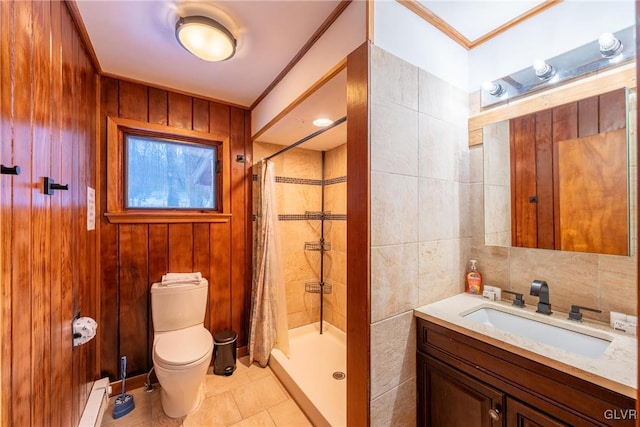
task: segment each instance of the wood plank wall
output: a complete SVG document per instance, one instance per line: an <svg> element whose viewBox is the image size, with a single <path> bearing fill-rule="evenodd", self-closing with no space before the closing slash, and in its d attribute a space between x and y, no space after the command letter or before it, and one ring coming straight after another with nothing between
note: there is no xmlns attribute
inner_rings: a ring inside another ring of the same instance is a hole
<svg viewBox="0 0 640 427"><path fill-rule="evenodd" d="M97 318L96 253L96 232L86 230L86 204L87 186L95 187L95 145L97 106L97 74L87 54L65 3L58 1L31 2L6 0L0 3L0 164L21 166L19 176L0 175L0 337L2 348L0 355L0 426L77 426L93 380L98 376L96 339L78 348L72 348L72 321L75 314ZM47 175L58 183L69 184L69 191L57 191L51 196L43 194L43 179Z"/></svg>
<svg viewBox="0 0 640 427"><path fill-rule="evenodd" d="M231 163L231 221L224 223L148 224L112 224L101 214L101 343L100 368L103 376L109 376L113 381L119 378L119 356L127 355L129 375L144 375L152 366L152 352L153 333L149 292L151 284L160 280L163 273L200 271L209 281L209 298L205 325L213 334L224 329L232 329L238 333L238 347L247 346L248 306L251 286L250 195L250 112L247 110L114 78L101 77L101 167L102 186L100 190L101 206L106 207L106 116L118 117L188 129L229 135ZM245 155L246 163L236 162L236 155Z"/></svg>

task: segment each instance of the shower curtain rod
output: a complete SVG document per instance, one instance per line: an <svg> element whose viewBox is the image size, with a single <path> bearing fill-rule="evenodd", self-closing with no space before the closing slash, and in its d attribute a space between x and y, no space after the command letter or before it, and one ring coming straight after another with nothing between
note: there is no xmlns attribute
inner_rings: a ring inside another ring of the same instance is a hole
<svg viewBox="0 0 640 427"><path fill-rule="evenodd" d="M274 153L264 158L264 160L268 160L291 149L296 147L301 144L321 134L346 121L347 117L345 116L335 121L331 124L309 135Z"/></svg>

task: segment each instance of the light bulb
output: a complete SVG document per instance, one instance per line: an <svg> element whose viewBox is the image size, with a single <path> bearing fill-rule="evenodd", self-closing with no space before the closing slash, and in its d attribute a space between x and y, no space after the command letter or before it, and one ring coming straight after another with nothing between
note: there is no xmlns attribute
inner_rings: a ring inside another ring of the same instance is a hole
<svg viewBox="0 0 640 427"><path fill-rule="evenodd" d="M600 51L603 57L607 58L611 58L616 56L620 54L624 48L620 40L615 37L612 33L604 33L600 35L598 40L599 46Z"/></svg>
<svg viewBox="0 0 640 427"><path fill-rule="evenodd" d="M533 66L536 76L542 80L546 80L552 77L555 73L555 69L551 65L546 63L545 60L537 59L533 61Z"/></svg>
<svg viewBox="0 0 640 427"><path fill-rule="evenodd" d="M505 93L505 90L500 83L498 83L490 81L486 81L482 83L481 88L485 91L494 96L499 96Z"/></svg>

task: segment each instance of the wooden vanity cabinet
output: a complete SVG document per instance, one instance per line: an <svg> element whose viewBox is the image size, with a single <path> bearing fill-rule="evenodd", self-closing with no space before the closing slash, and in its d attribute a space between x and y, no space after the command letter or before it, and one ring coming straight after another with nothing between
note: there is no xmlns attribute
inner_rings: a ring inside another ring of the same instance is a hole
<svg viewBox="0 0 640 427"><path fill-rule="evenodd" d="M417 372L418 426L435 427L463 426L468 427L494 427L627 426L635 426L635 399L620 394L524 357L417 317Z"/></svg>

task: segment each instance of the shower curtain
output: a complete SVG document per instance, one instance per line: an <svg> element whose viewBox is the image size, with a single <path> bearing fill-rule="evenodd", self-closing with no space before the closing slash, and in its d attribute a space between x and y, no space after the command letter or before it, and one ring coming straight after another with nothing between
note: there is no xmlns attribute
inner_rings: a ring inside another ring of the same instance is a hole
<svg viewBox="0 0 640 427"><path fill-rule="evenodd" d="M253 258L253 273L249 341L249 351L250 363L257 362L263 367L267 365L271 351L274 347L280 349L285 355L289 356L289 343L287 317L286 299L278 223L277 198L275 191L275 185L274 162L267 160L260 160L254 167L254 171L257 175L257 188L253 196L256 215Z"/></svg>

